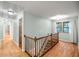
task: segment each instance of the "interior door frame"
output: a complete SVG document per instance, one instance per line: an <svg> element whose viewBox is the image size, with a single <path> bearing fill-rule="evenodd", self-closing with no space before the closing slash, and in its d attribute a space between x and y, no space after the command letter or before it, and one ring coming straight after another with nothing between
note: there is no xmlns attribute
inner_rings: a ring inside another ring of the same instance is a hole
<svg viewBox="0 0 79 59"><path fill-rule="evenodd" d="M19 22L18 25L19 23L18 30L20 29L20 21L21 19L21 24L22 28L21 26L21 33L22 31L21 35L22 39L21 37L21 46L22 46L23 34L23 23L22 18L23 17L19 18ZM20 41L19 37L20 33L18 35L18 40L19 40L18 44L19 42L19 46L22 50L22 47L20 47ZM19 30L18 33L19 32L20 32Z"/></svg>
<svg viewBox="0 0 79 59"><path fill-rule="evenodd" d="M19 48L19 19L23 18L22 19L22 49L20 50L25 51L24 46L24 12L22 10L22 12L18 14L17 21L17 31L18 29L17 35L18 35L17 37L18 41L17 45Z"/></svg>

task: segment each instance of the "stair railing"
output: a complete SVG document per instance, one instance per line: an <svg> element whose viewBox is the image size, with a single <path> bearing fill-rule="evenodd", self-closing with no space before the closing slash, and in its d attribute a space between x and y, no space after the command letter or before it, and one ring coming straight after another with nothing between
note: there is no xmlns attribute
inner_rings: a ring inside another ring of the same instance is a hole
<svg viewBox="0 0 79 59"><path fill-rule="evenodd" d="M31 57L39 57L45 55L49 50L59 42L59 34L58 33L55 33L55 34L50 34L51 35L43 36L43 37L39 37L38 39L36 36L34 38L29 36L26 36L26 35L23 36L25 37L25 47L26 48L25 51L29 56L31 56ZM47 43L49 46L47 47ZM50 46L50 47L49 47ZM46 47L47 47L47 48Z"/></svg>

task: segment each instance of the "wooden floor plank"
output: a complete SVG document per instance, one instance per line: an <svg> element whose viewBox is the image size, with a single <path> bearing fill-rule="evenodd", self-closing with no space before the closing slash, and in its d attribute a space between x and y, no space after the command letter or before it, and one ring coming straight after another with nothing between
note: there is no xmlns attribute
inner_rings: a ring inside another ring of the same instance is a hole
<svg viewBox="0 0 79 59"><path fill-rule="evenodd" d="M46 57L74 57L78 56L78 49L77 45L71 43L60 41L59 42L59 43L51 49L48 53L43 56Z"/></svg>
<svg viewBox="0 0 79 59"><path fill-rule="evenodd" d="M14 43L13 39L12 41L10 37L7 33L1 42L0 40L0 56L3 57L27 57L28 56L24 51L23 53L19 47L16 47L18 46Z"/></svg>
<svg viewBox="0 0 79 59"><path fill-rule="evenodd" d="M60 42L56 45L49 51L43 56L46 57L74 57L78 56L78 50L77 45L71 43L60 41L58 41ZM24 52L22 52L20 48L16 46L16 45L11 39L7 33L6 35L3 39L3 41L0 41L0 57L30 57Z"/></svg>

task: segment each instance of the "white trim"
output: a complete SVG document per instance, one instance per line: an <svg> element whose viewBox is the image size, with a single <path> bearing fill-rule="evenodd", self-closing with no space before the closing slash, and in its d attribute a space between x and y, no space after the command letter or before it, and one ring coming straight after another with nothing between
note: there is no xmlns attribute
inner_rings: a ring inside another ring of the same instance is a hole
<svg viewBox="0 0 79 59"><path fill-rule="evenodd" d="M24 46L24 42L23 44L24 40L24 28L23 30L24 26L23 28L24 24L23 12L22 12L18 15L17 22L17 36L18 34L17 38L18 42L17 41L17 46L19 46L19 19L23 18L22 19L22 51L25 51Z"/></svg>
<svg viewBox="0 0 79 59"><path fill-rule="evenodd" d="M11 23L11 35L13 41L13 23Z"/></svg>
<svg viewBox="0 0 79 59"><path fill-rule="evenodd" d="M19 46L19 18L17 18L17 46Z"/></svg>
<svg viewBox="0 0 79 59"><path fill-rule="evenodd" d="M9 25L10 35L12 41L12 32L11 23L10 21L8 25Z"/></svg>
<svg viewBox="0 0 79 59"><path fill-rule="evenodd" d="M22 19L22 51L25 51L24 42L24 26L23 28L24 24L24 14L23 16L24 13L22 11L18 19L18 35L19 33L19 20ZM19 36L18 38L18 44L19 42Z"/></svg>
<svg viewBox="0 0 79 59"><path fill-rule="evenodd" d="M25 51L25 44L24 41L25 43L24 36L24 12L22 12L22 51Z"/></svg>
<svg viewBox="0 0 79 59"><path fill-rule="evenodd" d="M5 36L5 24L3 22L3 40Z"/></svg>
<svg viewBox="0 0 79 59"><path fill-rule="evenodd" d="M13 23L11 23L11 31L12 35L11 33L12 37L12 41L13 39Z"/></svg>

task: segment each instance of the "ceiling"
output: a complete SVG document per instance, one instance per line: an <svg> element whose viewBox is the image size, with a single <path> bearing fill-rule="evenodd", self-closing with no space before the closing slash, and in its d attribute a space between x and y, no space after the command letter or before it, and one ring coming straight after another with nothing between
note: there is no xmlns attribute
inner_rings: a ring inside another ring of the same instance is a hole
<svg viewBox="0 0 79 59"><path fill-rule="evenodd" d="M18 6L15 5L4 1L0 1L0 17L7 19L16 19L18 14L18 13L22 11L19 7L18 9ZM16 7L15 8L15 6L16 6Z"/></svg>
<svg viewBox="0 0 79 59"><path fill-rule="evenodd" d="M78 2L73 1L75 2L71 1L9 1L10 3L15 4L24 8L25 11L32 14L33 15L44 17L48 17L47 18L52 16L59 15L64 15L62 14L67 15L77 15L77 4Z"/></svg>

